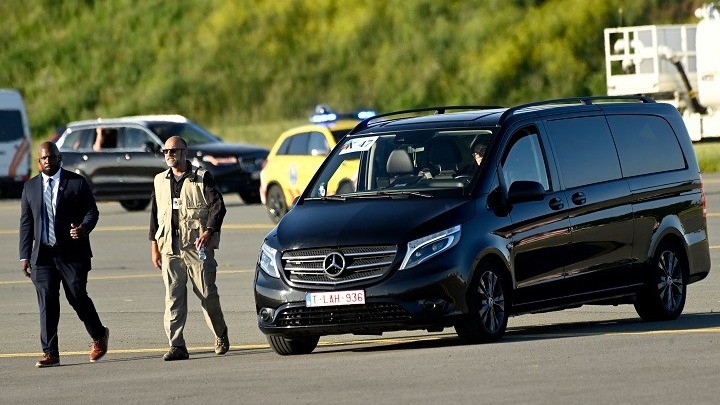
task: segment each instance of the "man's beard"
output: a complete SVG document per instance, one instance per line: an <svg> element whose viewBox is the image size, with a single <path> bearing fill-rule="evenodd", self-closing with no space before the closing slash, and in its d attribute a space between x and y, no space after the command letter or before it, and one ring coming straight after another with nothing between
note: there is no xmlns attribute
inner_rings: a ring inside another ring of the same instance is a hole
<svg viewBox="0 0 720 405"><path fill-rule="evenodd" d="M180 163L178 159L174 158L170 158L172 159L166 159L166 163L170 168L179 166Z"/></svg>

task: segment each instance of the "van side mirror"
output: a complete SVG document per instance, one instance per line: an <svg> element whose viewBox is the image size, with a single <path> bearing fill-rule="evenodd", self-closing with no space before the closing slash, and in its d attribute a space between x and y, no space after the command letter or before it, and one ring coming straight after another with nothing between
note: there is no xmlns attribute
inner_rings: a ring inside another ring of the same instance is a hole
<svg viewBox="0 0 720 405"><path fill-rule="evenodd" d="M544 199L546 192L542 184L534 181L515 181L510 186L508 193L508 201L512 204L531 201L539 201Z"/></svg>

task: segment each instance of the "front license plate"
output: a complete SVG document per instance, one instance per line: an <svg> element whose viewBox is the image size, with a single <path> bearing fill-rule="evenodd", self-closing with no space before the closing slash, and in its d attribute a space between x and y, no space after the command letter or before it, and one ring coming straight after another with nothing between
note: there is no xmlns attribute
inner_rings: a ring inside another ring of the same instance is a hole
<svg viewBox="0 0 720 405"><path fill-rule="evenodd" d="M339 305L350 305L365 304L365 297L364 290L355 290L351 291L319 292L306 294L306 307L336 306Z"/></svg>

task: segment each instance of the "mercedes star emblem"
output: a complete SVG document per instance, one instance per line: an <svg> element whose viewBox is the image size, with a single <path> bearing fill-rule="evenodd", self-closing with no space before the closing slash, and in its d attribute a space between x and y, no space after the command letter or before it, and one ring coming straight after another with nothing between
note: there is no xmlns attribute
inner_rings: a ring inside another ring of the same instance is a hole
<svg viewBox="0 0 720 405"><path fill-rule="evenodd" d="M339 277L344 270L346 265L345 258L342 253L338 252L331 252L324 258L323 265L324 271L326 275L332 278Z"/></svg>

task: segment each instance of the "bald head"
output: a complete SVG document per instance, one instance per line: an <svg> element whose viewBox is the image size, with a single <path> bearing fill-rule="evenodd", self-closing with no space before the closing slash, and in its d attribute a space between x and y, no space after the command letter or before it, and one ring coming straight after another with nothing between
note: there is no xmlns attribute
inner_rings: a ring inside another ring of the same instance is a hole
<svg viewBox="0 0 720 405"><path fill-rule="evenodd" d="M61 161L61 155L56 145L52 142L46 141L41 144L38 151L38 167L41 172L49 176L53 176L60 169Z"/></svg>
<svg viewBox="0 0 720 405"><path fill-rule="evenodd" d="M176 175L185 171L187 163L187 144L185 140L178 136L172 136L165 142L163 150L165 160L167 165L172 168Z"/></svg>

